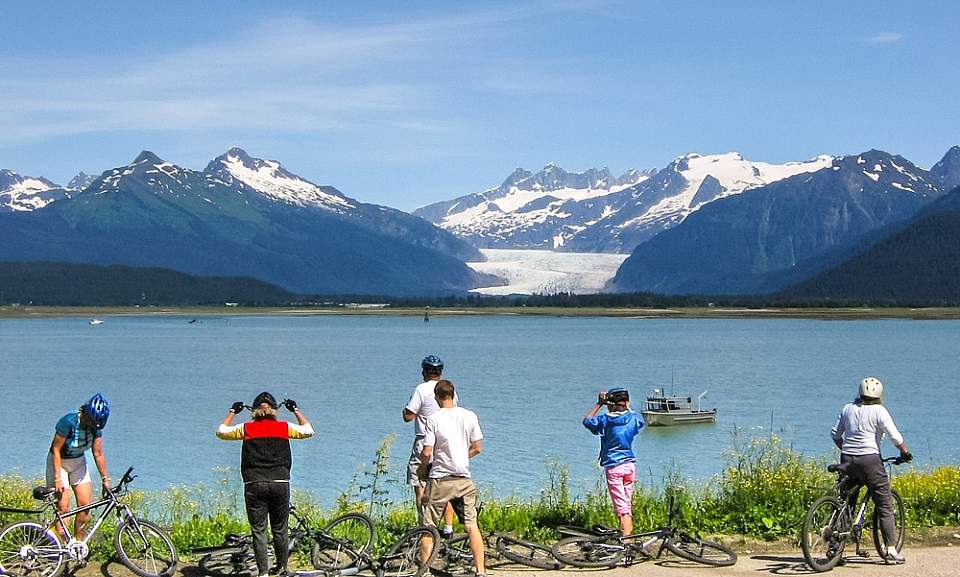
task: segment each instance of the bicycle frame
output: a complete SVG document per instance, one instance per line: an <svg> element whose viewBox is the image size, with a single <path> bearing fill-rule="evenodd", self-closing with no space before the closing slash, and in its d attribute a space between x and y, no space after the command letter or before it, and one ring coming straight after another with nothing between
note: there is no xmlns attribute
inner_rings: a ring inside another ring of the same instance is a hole
<svg viewBox="0 0 960 577"><path fill-rule="evenodd" d="M126 472L115 490L111 489L106 489L106 496L96 502L64 512L59 510L52 494L46 498L47 504L41 510L41 514L48 509L53 509L53 520L46 524L46 529L55 529L60 537L65 539L63 550L76 560L84 559L88 553L87 544L100 528L105 520L111 513L116 511L118 520L135 522L129 507L118 500L117 493L123 491L125 487L132 479L131 469ZM86 535L81 539L76 539L68 525L67 520L80 514L97 508L102 508L92 525L86 526ZM138 532L143 536L138 525Z"/></svg>
<svg viewBox="0 0 960 577"><path fill-rule="evenodd" d="M844 539L852 539L855 546L855 552L858 556L866 557L870 554L861 549L861 541L863 525L866 521L866 510L873 497L873 491L867 488L861 499L860 493L865 486L858 483L842 472L838 472L838 479L833 489L838 499L841 503L841 508L839 512L844 521L844 530L838 533ZM897 462L896 458L889 458L881 460L889 474L893 463Z"/></svg>

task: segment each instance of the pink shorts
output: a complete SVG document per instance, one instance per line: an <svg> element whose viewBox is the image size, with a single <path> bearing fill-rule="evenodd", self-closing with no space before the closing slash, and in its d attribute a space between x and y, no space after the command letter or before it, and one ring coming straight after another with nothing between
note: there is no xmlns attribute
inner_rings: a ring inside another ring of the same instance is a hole
<svg viewBox="0 0 960 577"><path fill-rule="evenodd" d="M618 518L626 515L632 515L632 497L635 480L635 463L629 462L614 466L605 469L605 476L608 489L613 505L616 514Z"/></svg>

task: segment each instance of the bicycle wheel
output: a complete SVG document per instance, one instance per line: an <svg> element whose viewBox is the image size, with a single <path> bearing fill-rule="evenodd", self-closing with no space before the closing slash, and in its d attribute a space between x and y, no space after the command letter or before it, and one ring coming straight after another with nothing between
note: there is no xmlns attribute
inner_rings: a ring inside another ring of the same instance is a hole
<svg viewBox="0 0 960 577"><path fill-rule="evenodd" d="M370 552L374 539L374 527L373 522L367 515L360 513L347 513L332 520L323 530L313 532L313 544L310 557L313 567L322 570L338 570L353 566L359 563L362 558Z"/></svg>
<svg viewBox="0 0 960 577"><path fill-rule="evenodd" d="M130 518L120 524L114 536L114 544L121 562L130 570L141 577L168 577L174 573L177 565L177 552L171 540L163 530L151 522L134 518Z"/></svg>
<svg viewBox="0 0 960 577"><path fill-rule="evenodd" d="M55 531L37 523L20 521L8 524L0 531L0 574L8 574L18 577L58 577L66 567L65 555Z"/></svg>
<svg viewBox="0 0 960 577"><path fill-rule="evenodd" d="M665 541L665 546L674 554L685 559L703 564L714 566L730 566L735 564L737 560L737 554L729 548L719 543L698 538L681 531L676 531L673 536Z"/></svg>
<svg viewBox="0 0 960 577"><path fill-rule="evenodd" d="M843 515L843 505L835 498L828 495L817 500L808 510L804 520L801 537L801 545L804 557L808 565L815 571L821 572L830 570L840 561L845 543L846 538Z"/></svg>
<svg viewBox="0 0 960 577"><path fill-rule="evenodd" d="M257 577L259 573L252 546L244 546L240 547L227 547L210 552L199 559L198 565L201 572L212 577ZM274 566L275 558L271 545L268 549L269 566Z"/></svg>
<svg viewBox="0 0 960 577"><path fill-rule="evenodd" d="M432 527L419 527L408 532L398 540L378 562L377 577L419 577L427 573L437 554L439 547L440 537L438 531ZM432 541L428 545L424 543L425 538Z"/></svg>
<svg viewBox="0 0 960 577"><path fill-rule="evenodd" d="M895 544L898 552L903 550L902 548L906 533L906 526L905 509L902 499L896 491L892 491L893 500L892 504L895 526L897 532ZM882 537L880 525L880 517L877 511L876 507L874 507L872 523L873 537L876 550L882 559L886 559L886 554L887 548Z"/></svg>
<svg viewBox="0 0 960 577"><path fill-rule="evenodd" d="M556 541L550 549L554 557L562 563L576 567L586 568L613 567L619 563L626 554L626 550L622 544L604 537L594 536L573 536Z"/></svg>
<svg viewBox="0 0 960 577"><path fill-rule="evenodd" d="M506 535L497 535L496 544L496 550L502 557L514 563L534 568L549 570L560 570L564 565L554 557L550 548L540 544L525 541Z"/></svg>

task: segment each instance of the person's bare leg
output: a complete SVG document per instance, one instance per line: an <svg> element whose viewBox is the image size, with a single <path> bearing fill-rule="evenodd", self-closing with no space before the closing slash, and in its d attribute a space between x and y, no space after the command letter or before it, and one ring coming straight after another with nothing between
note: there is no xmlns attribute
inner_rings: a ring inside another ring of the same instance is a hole
<svg viewBox="0 0 960 577"><path fill-rule="evenodd" d="M57 509L62 513L69 511L70 505L70 496L69 489L65 488L59 495L57 501ZM58 523L56 528L65 544L68 541L67 530L65 525Z"/></svg>
<svg viewBox="0 0 960 577"><path fill-rule="evenodd" d="M483 537L477 525L467 525L466 529L469 539L470 548L474 558L477 574L485 574L484 550L485 552Z"/></svg>
<svg viewBox="0 0 960 577"><path fill-rule="evenodd" d="M433 546L433 540L431 536L424 535L420 542L420 547L421 551L420 553L421 563L424 563L428 560L430 551Z"/></svg>
<svg viewBox="0 0 960 577"><path fill-rule="evenodd" d="M82 507L88 505L92 502L92 482L77 484L73 488L78 507ZM90 516L90 512L83 512L77 514L75 518L75 526L74 530L76 539L81 540L86 536L86 525Z"/></svg>
<svg viewBox="0 0 960 577"><path fill-rule="evenodd" d="M444 518L445 526L452 526L454 522L455 518L455 513L452 504L448 503L445 508L444 513Z"/></svg>
<svg viewBox="0 0 960 577"><path fill-rule="evenodd" d="M620 518L620 525L621 531L623 536L627 536L633 534L633 528L632 515L621 515Z"/></svg>

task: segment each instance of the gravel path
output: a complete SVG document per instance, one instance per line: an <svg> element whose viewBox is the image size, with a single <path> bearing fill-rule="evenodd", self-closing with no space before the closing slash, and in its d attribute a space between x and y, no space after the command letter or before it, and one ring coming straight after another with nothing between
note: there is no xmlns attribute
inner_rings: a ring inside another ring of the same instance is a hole
<svg viewBox="0 0 960 577"><path fill-rule="evenodd" d="M814 573L805 565L800 551L790 551L783 553L741 554L737 564L732 567L720 568L708 568L679 560L675 557L668 556L658 561L649 561L629 567L606 570L587 570L569 569L547 572L521 568L514 565L499 565L494 560L488 569L489 577L532 577L536 575L563 577L578 575L601 577L756 577L766 575L809 575ZM960 547L954 546L908 548L905 552L908 563L899 566L885 565L875 556L867 559L849 558L845 566L837 567L830 574L834 576L869 577L877 576L892 577L960 577ZM105 564L93 563L72 573L76 577L133 577L131 573L116 560ZM176 577L202 577L193 561L180 562Z"/></svg>

